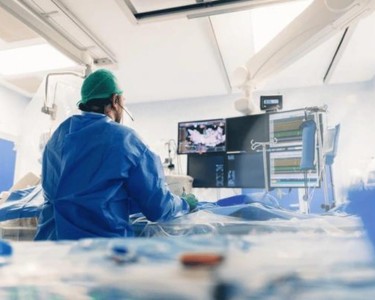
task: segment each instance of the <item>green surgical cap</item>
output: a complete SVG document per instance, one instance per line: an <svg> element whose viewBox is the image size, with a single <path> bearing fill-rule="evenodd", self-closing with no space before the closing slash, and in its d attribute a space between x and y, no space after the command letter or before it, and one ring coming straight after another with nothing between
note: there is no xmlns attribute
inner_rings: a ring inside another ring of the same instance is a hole
<svg viewBox="0 0 375 300"><path fill-rule="evenodd" d="M81 99L77 104L86 104L89 100L96 99L107 99L111 97L111 95L116 94L120 95L124 92L119 89L115 75L111 72L107 70L103 69L99 69L88 76L84 81L81 90Z"/></svg>

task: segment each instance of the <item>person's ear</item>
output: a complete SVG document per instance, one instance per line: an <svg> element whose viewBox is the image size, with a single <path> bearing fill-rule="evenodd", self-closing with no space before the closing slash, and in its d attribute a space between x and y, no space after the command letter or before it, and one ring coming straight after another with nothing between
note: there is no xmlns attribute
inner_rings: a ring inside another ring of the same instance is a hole
<svg viewBox="0 0 375 300"><path fill-rule="evenodd" d="M114 109L116 106L116 104L119 104L119 96L117 94L113 94L111 97L111 105Z"/></svg>
<svg viewBox="0 0 375 300"><path fill-rule="evenodd" d="M120 105L121 104L120 99L121 101L121 96L117 94L115 94L115 103L119 104Z"/></svg>

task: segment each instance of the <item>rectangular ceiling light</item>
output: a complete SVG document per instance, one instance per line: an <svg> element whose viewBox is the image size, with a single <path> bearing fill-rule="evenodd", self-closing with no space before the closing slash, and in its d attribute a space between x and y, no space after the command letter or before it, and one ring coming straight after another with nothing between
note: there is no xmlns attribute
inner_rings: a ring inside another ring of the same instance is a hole
<svg viewBox="0 0 375 300"><path fill-rule="evenodd" d="M132 20L137 23L157 21L165 19L180 18L195 18L213 15L244 10L262 6L287 2L297 1L299 0L175 0L173 1L167 0L116 0L127 15L131 16Z"/></svg>
<svg viewBox="0 0 375 300"><path fill-rule="evenodd" d="M41 44L37 45L29 46L24 47L4 50L0 51L0 75L11 75L33 73L41 71L56 70L76 66L78 64L68 58L48 44Z"/></svg>

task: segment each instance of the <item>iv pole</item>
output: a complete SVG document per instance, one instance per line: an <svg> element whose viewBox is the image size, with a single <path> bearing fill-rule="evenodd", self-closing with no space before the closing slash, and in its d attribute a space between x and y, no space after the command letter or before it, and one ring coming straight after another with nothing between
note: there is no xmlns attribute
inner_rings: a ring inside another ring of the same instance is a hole
<svg viewBox="0 0 375 300"><path fill-rule="evenodd" d="M251 140L251 149L254 150L261 146L262 147L263 161L264 171L265 187L265 191L267 195L269 192L268 172L267 155L266 156L267 150L267 146L269 146L277 144L277 139L275 138L274 137L273 141L267 142L254 142L254 140Z"/></svg>
<svg viewBox="0 0 375 300"><path fill-rule="evenodd" d="M323 186L324 204L325 210L330 207L329 205L328 192L327 179L325 169L325 164L323 154L323 144L321 128L322 130L322 124L319 113L327 112L327 106L325 105L321 107L305 107L305 113L309 111L315 116L316 127L317 141L318 163L321 170L320 170L322 177L321 181ZM303 198L307 202L308 208L308 212L310 209L310 202L306 193ZM307 187L307 175L305 170L304 174L305 178L305 194Z"/></svg>
<svg viewBox="0 0 375 300"><path fill-rule="evenodd" d="M321 125L320 117L318 112L325 112L327 111L327 107L325 106L321 108L316 108L319 109L315 111L315 115L317 120L317 140L318 150L319 164L321 168L322 180L323 188L324 200L325 208L326 212L329 209L330 205L329 206L327 178L326 174L325 165L323 154L323 144L321 128L322 124Z"/></svg>

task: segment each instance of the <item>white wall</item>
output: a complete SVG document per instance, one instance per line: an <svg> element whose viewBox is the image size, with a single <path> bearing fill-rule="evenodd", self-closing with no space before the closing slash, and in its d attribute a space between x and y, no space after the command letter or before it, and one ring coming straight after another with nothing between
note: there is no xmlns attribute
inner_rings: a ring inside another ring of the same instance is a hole
<svg viewBox="0 0 375 300"><path fill-rule="evenodd" d="M15 141L20 133L20 126L23 114L30 99L20 95L19 94L1 86L0 87L0 138L8 140Z"/></svg>
<svg viewBox="0 0 375 300"><path fill-rule="evenodd" d="M375 98L375 80L366 83L313 87L298 89L291 89L279 91L255 92L254 97L258 102L260 95L279 93L284 94L284 110L303 108L307 106L319 106L327 103L329 109L328 120L329 125L341 124L341 132L338 153L333 170L337 193L341 200L345 197L346 189L354 174L363 172L371 157L375 155L375 141L371 138L375 130L375 107L373 103ZM131 126L136 129L149 145L164 159L167 155L167 149L164 145L167 140L177 138L177 122L183 121L237 116L241 115L234 109L233 103L238 95L228 95L230 96L213 97L135 104L128 105L136 120ZM197 189L193 191L204 200L214 200L235 194L239 190L221 189L219 196L214 189ZM186 172L186 157L182 155L183 172Z"/></svg>
<svg viewBox="0 0 375 300"><path fill-rule="evenodd" d="M23 114L30 99L20 95L4 87L0 86L0 138L6 140L11 141L16 143L21 130L21 121L23 117ZM3 166L0 165L0 176L4 175L2 171ZM9 174L9 172L5 170L5 172ZM14 178L11 179L14 180Z"/></svg>

